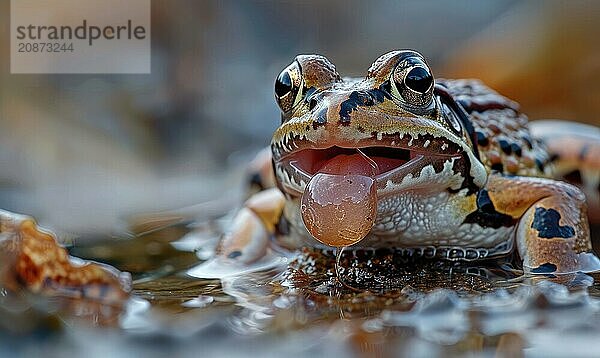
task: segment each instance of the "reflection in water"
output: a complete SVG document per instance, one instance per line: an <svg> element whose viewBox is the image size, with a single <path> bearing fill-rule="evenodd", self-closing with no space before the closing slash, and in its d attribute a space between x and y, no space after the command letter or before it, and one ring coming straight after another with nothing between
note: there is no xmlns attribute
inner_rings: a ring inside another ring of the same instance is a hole
<svg viewBox="0 0 600 358"><path fill-rule="evenodd" d="M417 259L406 253L382 249L343 252L340 273L349 288L336 281L334 253L309 249L287 255L273 251L265 262L242 271L237 268L219 266L212 258L220 228L209 224L188 228L182 225L168 228L135 238L73 247L71 252L83 257L100 260L131 271L133 276L133 297L122 311L103 316L111 308L56 304L41 298L1 291L0 322L11 320L22 325L0 326L12 334L58 331L57 339L82 336L84 331L52 322L77 322L77 327L87 327L89 322L117 327L125 334L115 338L111 349L121 352L137 350L140 337L146 344L155 337L162 337L159 350L187 352L198 351L237 355L248 350L271 355L285 352L303 356L332 354L421 356L483 354L506 356L559 354L574 351L585 355L600 349L592 334L600 334L600 286L594 284L596 274L580 274L526 277L511 260L483 262L475 265ZM103 317L113 317L112 321L98 321ZM97 335L97 331L88 331L84 334Z"/></svg>

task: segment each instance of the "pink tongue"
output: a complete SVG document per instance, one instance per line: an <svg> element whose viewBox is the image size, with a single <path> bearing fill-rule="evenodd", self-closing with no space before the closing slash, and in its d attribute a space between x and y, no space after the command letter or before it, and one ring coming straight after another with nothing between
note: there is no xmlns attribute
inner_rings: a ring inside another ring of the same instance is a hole
<svg viewBox="0 0 600 358"><path fill-rule="evenodd" d="M377 164L360 152L358 154L346 155L339 155L329 160L309 182L302 196L301 203L302 218L307 229L314 238L324 244L337 247L349 246L362 240L371 230L376 214L377 205L376 188L374 177L378 173Z"/></svg>

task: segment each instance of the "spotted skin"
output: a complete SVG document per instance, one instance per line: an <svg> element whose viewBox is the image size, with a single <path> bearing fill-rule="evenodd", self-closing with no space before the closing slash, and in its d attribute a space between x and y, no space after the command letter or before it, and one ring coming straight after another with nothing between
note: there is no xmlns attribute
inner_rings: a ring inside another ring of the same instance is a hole
<svg viewBox="0 0 600 358"><path fill-rule="evenodd" d="M307 184L325 161L357 148L383 167L374 177L378 198L377 217L369 235L354 248L388 247L434 258L469 261L507 255L516 250L528 272L544 274L599 269L600 262L591 251L585 197L577 187L554 179L556 158L548 149L548 139L537 138L530 130L528 119L519 109L518 104L498 94L477 80L434 79L424 57L415 51L405 50L388 52L373 63L364 78L342 79L330 61L319 55L299 56L279 76L276 83L276 99L282 111L282 122L272 135L270 163L273 167L276 188L282 193L282 205L278 205L268 219L261 219L270 234L289 247L320 246L306 231L301 217L299 200ZM600 147L599 141L592 141L584 156ZM277 230L284 222L285 232ZM245 262L257 257L244 257Z"/></svg>
<svg viewBox="0 0 600 358"><path fill-rule="evenodd" d="M538 231L538 237L541 238L566 238L564 239L572 238L575 234L573 227L568 225L563 226L559 223L561 216L559 212L552 208L548 209L542 207L538 207L535 209L534 218L531 227L532 228Z"/></svg>
<svg viewBox="0 0 600 358"><path fill-rule="evenodd" d="M507 175L551 177L554 169L545 143L539 140L534 139L529 129L527 116L520 112L518 104L500 95L486 86L480 80L440 80L441 84L446 86L451 94L469 114L472 123L478 139L478 148L481 160L486 167L493 171Z"/></svg>
<svg viewBox="0 0 600 358"><path fill-rule="evenodd" d="M526 267L535 268L546 263L552 264L557 267L557 272L569 272L577 270L583 265L587 265L588 256L582 253L591 252L591 243L589 237L589 228L587 220L587 208L584 194L576 187L567 183L546 178L526 177L491 176L488 185L488 191L498 211L519 219L515 234L517 249Z"/></svg>

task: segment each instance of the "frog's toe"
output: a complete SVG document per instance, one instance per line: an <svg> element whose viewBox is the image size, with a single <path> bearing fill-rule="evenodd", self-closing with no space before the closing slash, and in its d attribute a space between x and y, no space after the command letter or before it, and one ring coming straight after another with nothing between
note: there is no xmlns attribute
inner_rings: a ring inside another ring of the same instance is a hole
<svg viewBox="0 0 600 358"><path fill-rule="evenodd" d="M251 263L259 259L265 255L269 239L269 233L260 219L253 211L247 208L242 208L235 217L229 230L224 234L216 253L221 257L244 263Z"/></svg>

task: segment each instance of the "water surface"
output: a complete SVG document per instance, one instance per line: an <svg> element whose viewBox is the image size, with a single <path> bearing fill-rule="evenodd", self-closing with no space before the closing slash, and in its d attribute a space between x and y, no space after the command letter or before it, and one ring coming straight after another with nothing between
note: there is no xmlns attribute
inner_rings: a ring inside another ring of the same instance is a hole
<svg viewBox="0 0 600 358"><path fill-rule="evenodd" d="M48 299L4 290L0 291L0 327L4 332L0 354L27 355L43 352L48 355L97 355L126 356L132 354L194 356L198 354L217 354L227 356L247 356L250 352L264 356L320 356L348 354L354 356L463 356L467 355L500 356L594 356L600 345L600 287L597 274L526 276L512 258L473 265L417 259L387 250L344 252L341 262L340 281L336 278L334 253L307 249L292 253L271 252L269 258L254 267L255 271L239 274L239 267L207 266L212 258L221 228L226 221L168 227L135 237L75 242L69 251L75 256L105 262L133 275L133 296L122 308L58 298Z"/></svg>

